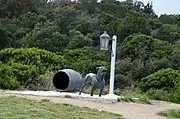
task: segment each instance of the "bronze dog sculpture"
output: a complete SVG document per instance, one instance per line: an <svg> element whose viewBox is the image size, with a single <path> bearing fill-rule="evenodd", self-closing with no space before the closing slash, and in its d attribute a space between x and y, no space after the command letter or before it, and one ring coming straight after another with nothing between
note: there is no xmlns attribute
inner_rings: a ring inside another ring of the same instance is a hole
<svg viewBox="0 0 180 119"><path fill-rule="evenodd" d="M103 66L99 67L97 67L97 74L91 73L90 73L85 76L84 83L81 88L80 93L79 91L79 95L81 95L81 92L85 89L83 88L87 88L90 84L92 86L91 91L91 96L93 96L94 89L100 89L99 93L99 97L101 97L103 90L105 86L105 77L107 73L107 68Z"/></svg>

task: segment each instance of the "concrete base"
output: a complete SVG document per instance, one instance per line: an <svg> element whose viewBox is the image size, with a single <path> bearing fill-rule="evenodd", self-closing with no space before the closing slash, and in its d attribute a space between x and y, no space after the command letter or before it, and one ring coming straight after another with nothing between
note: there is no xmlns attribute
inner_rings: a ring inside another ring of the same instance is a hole
<svg viewBox="0 0 180 119"><path fill-rule="evenodd" d="M80 93L82 94L80 95L79 96L79 92L69 93L71 92L65 92L49 91L9 91L7 92L13 94L28 95L38 96L49 97L58 97L73 98L81 99L90 100L98 100L105 101L116 102L119 100L117 99L121 97L113 94L102 95L100 98L98 95L89 96L91 95L89 94Z"/></svg>

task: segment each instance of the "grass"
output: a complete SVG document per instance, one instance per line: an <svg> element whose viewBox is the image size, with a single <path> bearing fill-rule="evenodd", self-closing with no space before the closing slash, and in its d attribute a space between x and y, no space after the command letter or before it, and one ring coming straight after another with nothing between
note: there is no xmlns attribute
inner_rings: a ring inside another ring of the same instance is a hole
<svg viewBox="0 0 180 119"><path fill-rule="evenodd" d="M176 109L170 109L172 110L163 111L158 114L165 117L167 117L169 119L180 119L180 109L174 110Z"/></svg>
<svg viewBox="0 0 180 119"><path fill-rule="evenodd" d="M103 111L93 110L86 108L81 108L73 106L66 104L60 104L52 103L47 100L39 101L25 99L11 96L12 97L0 97L0 119L85 119L83 118L90 119L122 119L122 117L121 116L106 112Z"/></svg>
<svg viewBox="0 0 180 119"><path fill-rule="evenodd" d="M125 97L118 99L118 102L124 101L125 102L132 102L136 103L149 104L153 104L147 99L136 98L130 97Z"/></svg>
<svg viewBox="0 0 180 119"><path fill-rule="evenodd" d="M140 103L147 104L151 104L150 99L147 95L135 92L129 92L125 91L121 93L121 97L123 97L117 100L120 101L131 102Z"/></svg>
<svg viewBox="0 0 180 119"><path fill-rule="evenodd" d="M70 95L66 95L63 97L68 98L74 98Z"/></svg>
<svg viewBox="0 0 180 119"><path fill-rule="evenodd" d="M116 90L113 92L117 95L119 95L122 97L118 99L118 102L124 101L125 102L132 102L136 103L149 104L153 104L150 102L150 98L145 94L139 93L140 92L135 92L127 90L124 91ZM88 89L84 89L84 92L88 94L90 94L91 90L91 87L86 88ZM108 94L108 87L105 87L103 92L103 96L105 94ZM94 90L94 95L98 95L99 91L98 93L99 90L95 89L97 90Z"/></svg>

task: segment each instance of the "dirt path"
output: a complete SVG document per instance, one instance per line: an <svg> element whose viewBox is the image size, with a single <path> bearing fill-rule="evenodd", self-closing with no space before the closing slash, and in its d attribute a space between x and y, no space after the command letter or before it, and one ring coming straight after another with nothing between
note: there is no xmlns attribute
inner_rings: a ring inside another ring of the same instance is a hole
<svg viewBox="0 0 180 119"><path fill-rule="evenodd" d="M153 105L141 104L124 102L114 103L110 103L99 101L91 101L75 99L66 98L54 97L46 97L38 96L26 95L22 95L16 94L16 96L17 96L29 99L38 100L47 99L52 102L57 103L64 103L73 105L81 107L87 107L92 109L96 109L110 112L122 115L125 119L166 119L163 117L161 117L156 114L160 112L160 111L168 109L180 109L180 105L164 102L153 102Z"/></svg>

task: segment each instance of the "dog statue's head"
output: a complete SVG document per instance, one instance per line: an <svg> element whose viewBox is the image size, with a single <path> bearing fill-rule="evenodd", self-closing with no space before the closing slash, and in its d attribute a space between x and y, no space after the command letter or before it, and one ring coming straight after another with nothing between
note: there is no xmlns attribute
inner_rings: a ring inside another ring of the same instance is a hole
<svg viewBox="0 0 180 119"><path fill-rule="evenodd" d="M98 78L101 78L98 80L104 80L102 79L106 76L107 72L107 68L105 66L101 66L96 68L97 72Z"/></svg>

